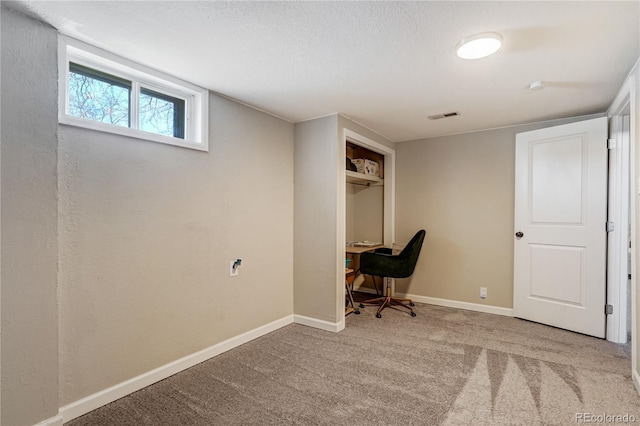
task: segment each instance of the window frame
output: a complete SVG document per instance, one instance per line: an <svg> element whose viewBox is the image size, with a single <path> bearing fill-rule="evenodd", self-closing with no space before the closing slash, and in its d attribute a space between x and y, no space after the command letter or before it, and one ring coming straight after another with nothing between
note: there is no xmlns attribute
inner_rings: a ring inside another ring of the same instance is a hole
<svg viewBox="0 0 640 426"><path fill-rule="evenodd" d="M174 137L185 140L187 135L187 121L186 114L188 101L181 97L171 94L164 93L156 88L152 88L147 85L139 87L139 95L138 100L140 103L140 99L143 95L165 101L174 105L173 118L174 121L173 126ZM138 119L140 116L140 105L138 105ZM175 136L176 130L183 136ZM182 101L181 105L174 101Z"/></svg>
<svg viewBox="0 0 640 426"><path fill-rule="evenodd" d="M74 39L60 35L59 40L59 110L58 119L61 124L121 135L144 140L177 146L208 152L208 108L209 94L207 90L92 46ZM69 115L69 98L68 87L70 62L131 82L130 113L129 127L122 126ZM185 113L184 122L184 139L145 131L139 129L139 97L143 89L173 98L183 100Z"/></svg>
<svg viewBox="0 0 640 426"><path fill-rule="evenodd" d="M69 61L68 65L67 84L70 82L72 73L82 75L91 79L127 90L127 113L126 126L122 124L115 124L121 127L131 128L131 109L133 90L133 85L131 81L115 76L106 73L101 71L90 68L72 61ZM67 87L67 112L70 108L69 101L69 87ZM82 118L76 115L68 114L73 117ZM102 123L109 124L114 124L101 121ZM100 121L98 120L89 119L93 121Z"/></svg>

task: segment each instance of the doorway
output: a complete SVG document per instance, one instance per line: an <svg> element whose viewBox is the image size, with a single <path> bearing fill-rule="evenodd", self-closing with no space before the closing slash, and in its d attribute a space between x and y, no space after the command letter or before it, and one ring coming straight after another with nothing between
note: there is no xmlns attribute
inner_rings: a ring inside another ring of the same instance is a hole
<svg viewBox="0 0 640 426"><path fill-rule="evenodd" d="M514 316L525 319L601 338L605 337L606 232L607 176L607 119L603 117L516 134L516 152L514 236Z"/></svg>

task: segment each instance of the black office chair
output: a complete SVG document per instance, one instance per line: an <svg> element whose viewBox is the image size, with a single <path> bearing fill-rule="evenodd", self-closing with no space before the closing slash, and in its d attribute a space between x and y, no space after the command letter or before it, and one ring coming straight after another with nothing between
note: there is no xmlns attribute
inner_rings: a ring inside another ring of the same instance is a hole
<svg viewBox="0 0 640 426"><path fill-rule="evenodd" d="M392 249L386 248L377 249L373 252L366 252L361 254L360 261L360 272L363 274L371 275L375 285L375 277L387 278L386 295L378 298L367 300L361 303L359 307L364 307L364 304L379 305L376 315L377 318L381 318L381 311L388 307L400 310L395 307L402 307L408 309L412 317L417 316L413 309L414 303L409 299L394 298L391 294L391 287L390 278L406 278L412 275L416 265L426 233L426 230L419 230L400 253L396 255L392 255Z"/></svg>

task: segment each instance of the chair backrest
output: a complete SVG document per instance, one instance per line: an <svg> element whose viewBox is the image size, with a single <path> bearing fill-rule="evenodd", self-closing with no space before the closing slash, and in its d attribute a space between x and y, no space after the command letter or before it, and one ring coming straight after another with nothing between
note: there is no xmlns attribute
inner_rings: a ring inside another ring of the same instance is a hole
<svg viewBox="0 0 640 426"><path fill-rule="evenodd" d="M412 238L404 249L400 253L398 256L404 259L407 264L409 265L408 276L412 274L415 268L423 243L426 234L426 230L419 230Z"/></svg>
<svg viewBox="0 0 640 426"><path fill-rule="evenodd" d="M426 234L426 230L419 230L412 238L406 246L398 255L394 255L378 253L363 253L360 258L360 271L364 274L395 278L405 278L410 276L414 271L421 249Z"/></svg>

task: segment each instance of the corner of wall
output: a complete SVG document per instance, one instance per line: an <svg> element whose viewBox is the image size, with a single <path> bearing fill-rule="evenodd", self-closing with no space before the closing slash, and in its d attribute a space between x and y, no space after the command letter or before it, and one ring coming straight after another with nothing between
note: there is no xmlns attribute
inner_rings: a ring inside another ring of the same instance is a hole
<svg viewBox="0 0 640 426"><path fill-rule="evenodd" d="M1 259L2 371L2 413L1 424L33 424L56 415L58 410L58 337L57 270L58 252L57 233L57 90L57 32L52 28L21 13L7 9L3 6L1 15L2 47L2 97L1 116L2 126L1 164L2 182L1 225Z"/></svg>

